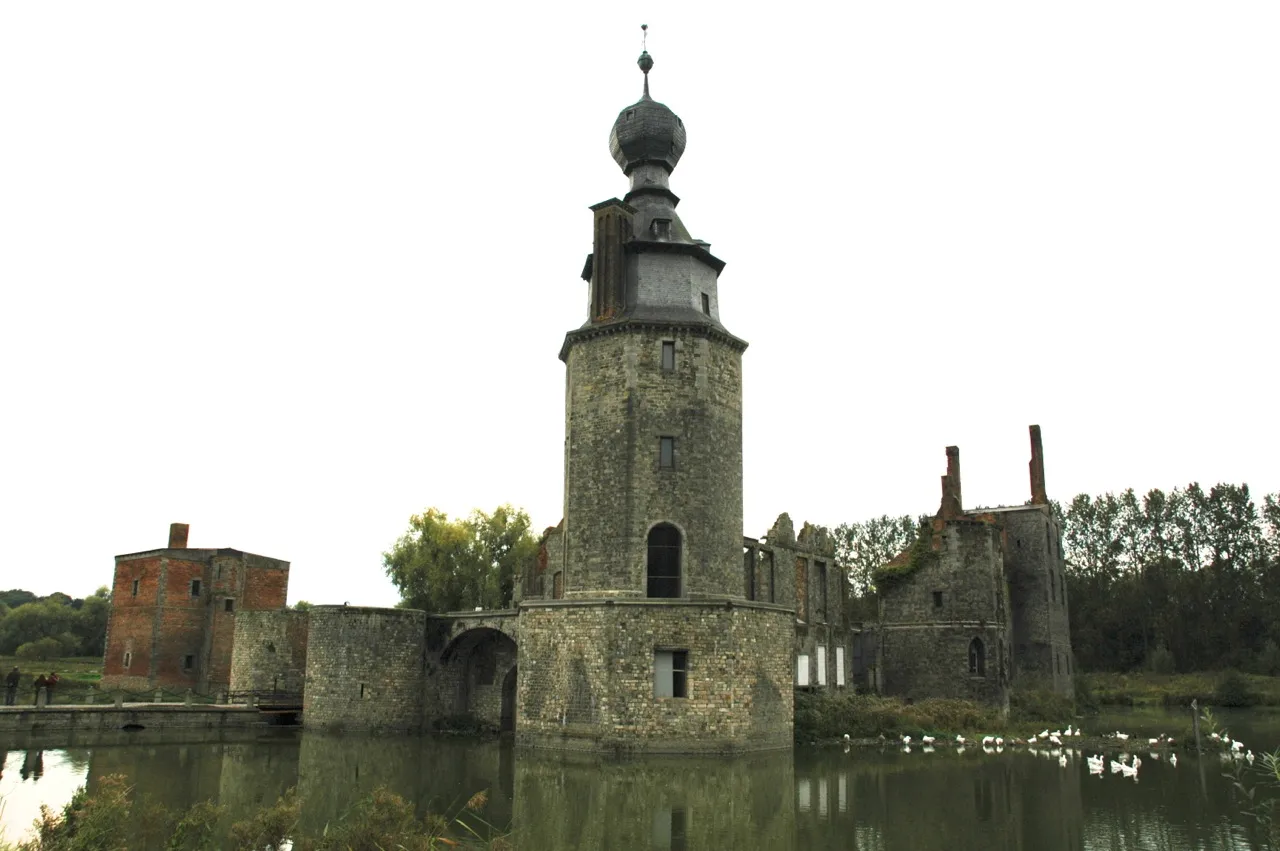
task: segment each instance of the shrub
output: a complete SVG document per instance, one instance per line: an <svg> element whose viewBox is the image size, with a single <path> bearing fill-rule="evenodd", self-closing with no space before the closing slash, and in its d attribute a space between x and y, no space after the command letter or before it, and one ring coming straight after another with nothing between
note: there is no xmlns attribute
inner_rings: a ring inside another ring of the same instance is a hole
<svg viewBox="0 0 1280 851"><path fill-rule="evenodd" d="M14 654L19 658L30 661L47 661L56 659L63 655L63 644L58 638L50 637L45 637L36 641L28 642L19 646Z"/></svg>
<svg viewBox="0 0 1280 851"><path fill-rule="evenodd" d="M1254 705L1257 699L1245 677L1237 671L1226 671L1219 680L1212 698L1212 704L1223 707L1246 707Z"/></svg>
<svg viewBox="0 0 1280 851"><path fill-rule="evenodd" d="M1010 697L1011 717L1016 721L1027 721L1057 724L1075 715L1075 706L1070 698L1049 690L1029 690L1027 691L1014 691Z"/></svg>
<svg viewBox="0 0 1280 851"><path fill-rule="evenodd" d="M795 735L798 740L835 739L847 734L852 738L873 738L880 735L888 737L959 732L976 732L1001 728L1005 725L995 711L966 700L929 698L909 705L899 699L852 693L820 694L797 692L795 709Z"/></svg>
<svg viewBox="0 0 1280 851"><path fill-rule="evenodd" d="M1268 639L1254 660L1253 667L1254 673L1267 676L1275 676L1280 675L1280 647L1274 639Z"/></svg>

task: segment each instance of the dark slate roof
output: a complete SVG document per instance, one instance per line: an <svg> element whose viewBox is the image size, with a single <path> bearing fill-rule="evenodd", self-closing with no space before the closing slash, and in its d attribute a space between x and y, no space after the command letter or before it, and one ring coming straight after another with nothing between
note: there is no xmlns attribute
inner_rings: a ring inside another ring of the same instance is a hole
<svg viewBox="0 0 1280 851"><path fill-rule="evenodd" d="M628 176L635 167L646 164L662 165L669 173L675 168L686 147L686 132L682 121L670 108L650 98L647 71L654 65L646 51L640 56L639 65L646 75L642 99L621 111L612 128L610 136L610 150L616 162Z"/></svg>

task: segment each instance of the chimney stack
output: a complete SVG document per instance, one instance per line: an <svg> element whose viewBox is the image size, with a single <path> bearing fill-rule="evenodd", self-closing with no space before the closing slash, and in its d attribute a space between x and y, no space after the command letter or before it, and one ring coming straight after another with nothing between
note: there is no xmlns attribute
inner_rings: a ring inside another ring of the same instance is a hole
<svg viewBox="0 0 1280 851"><path fill-rule="evenodd" d="M946 448L947 460L947 474L942 477L942 502L937 516L945 520L956 519L963 515L959 457L959 449L955 446L950 446Z"/></svg>
<svg viewBox="0 0 1280 851"><path fill-rule="evenodd" d="M1041 433L1039 425L1031 425L1029 428L1031 444L1031 459L1029 463L1031 490L1031 505L1047 505L1048 501L1045 483L1044 463Z"/></svg>
<svg viewBox="0 0 1280 851"><path fill-rule="evenodd" d="M188 539L189 525L182 523L171 523L169 533L168 549L183 549L188 547Z"/></svg>

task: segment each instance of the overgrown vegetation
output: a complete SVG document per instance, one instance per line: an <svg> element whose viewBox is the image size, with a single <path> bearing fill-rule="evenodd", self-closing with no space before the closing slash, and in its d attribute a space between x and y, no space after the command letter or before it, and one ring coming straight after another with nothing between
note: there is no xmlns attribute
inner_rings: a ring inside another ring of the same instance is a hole
<svg viewBox="0 0 1280 851"><path fill-rule="evenodd" d="M348 811L313 834L300 829L302 802L293 790L245 820L228 825L226 809L207 801L198 803L183 812L173 812L136 798L123 776L113 775L103 778L92 795L82 786L59 814L43 807L32 838L15 846L0 845L0 851L161 851L272 851L290 843L294 851L428 851L463 848L503 850L512 847L508 838L492 828L482 817L488 800L484 791L473 796L462 810L450 817L431 815L419 820L412 805L382 786L355 803Z"/></svg>
<svg viewBox="0 0 1280 851"><path fill-rule="evenodd" d="M877 589L891 588L901 583L922 569L936 563L939 559L939 554L932 549L932 533L930 527L922 521L917 530L915 538L909 548L876 569L871 575L872 582Z"/></svg>
<svg viewBox="0 0 1280 851"><path fill-rule="evenodd" d="M950 699L928 699L909 704L900 699L848 692L830 693L797 692L795 707L795 736L798 741L815 741L837 739L847 734L854 739L875 738L882 735L891 738L903 735L920 736L926 734L986 733L1008 729L1011 723L1002 719L996 710L966 700Z"/></svg>
<svg viewBox="0 0 1280 851"><path fill-rule="evenodd" d="M1234 671L1181 674L1127 673L1108 672L1084 674L1077 678L1077 703L1081 704L1082 690L1096 705L1185 707L1195 700L1202 706L1240 707L1261 706L1280 706L1280 678L1246 674Z"/></svg>

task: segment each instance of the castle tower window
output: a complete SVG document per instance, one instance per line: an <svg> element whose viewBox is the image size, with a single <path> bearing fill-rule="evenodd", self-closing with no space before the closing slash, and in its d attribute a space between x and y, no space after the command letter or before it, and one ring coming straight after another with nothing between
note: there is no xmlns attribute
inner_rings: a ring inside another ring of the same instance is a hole
<svg viewBox="0 0 1280 851"><path fill-rule="evenodd" d="M234 612L234 598L226 598L224 601L224 612Z"/></svg>
<svg viewBox="0 0 1280 851"><path fill-rule="evenodd" d="M660 446L659 465L660 469L673 470L675 467L675 437L660 437Z"/></svg>
<svg viewBox="0 0 1280 851"><path fill-rule="evenodd" d="M190 596L193 598L198 598L201 593L201 580L197 579L190 580Z"/></svg>
<svg viewBox="0 0 1280 851"><path fill-rule="evenodd" d="M980 638L975 637L970 643L968 652L969 660L969 674L979 676L985 676L985 648Z"/></svg>
<svg viewBox="0 0 1280 851"><path fill-rule="evenodd" d="M661 353L661 370L670 372L675 370L675 358L676 354L675 347L675 341L663 341Z"/></svg>
<svg viewBox="0 0 1280 851"><path fill-rule="evenodd" d="M933 591L932 594L934 608L941 608L943 605L943 591Z"/></svg>
<svg viewBox="0 0 1280 851"><path fill-rule="evenodd" d="M130 651L125 651L123 659L123 667L126 671L131 667L132 655Z"/></svg>
<svg viewBox="0 0 1280 851"><path fill-rule="evenodd" d="M190 672L194 667L194 654L188 654L183 657L182 664L182 670L185 672Z"/></svg>
<svg viewBox="0 0 1280 851"><path fill-rule="evenodd" d="M711 315L709 295L706 293L702 293L701 296L702 311L709 316Z"/></svg>
<svg viewBox="0 0 1280 851"><path fill-rule="evenodd" d="M686 650L654 650L654 697L688 698L687 681L688 667Z"/></svg>
<svg viewBox="0 0 1280 851"><path fill-rule="evenodd" d="M651 598L678 598L681 594L681 534L677 528L668 524L660 524L649 531L647 551L647 596Z"/></svg>
<svg viewBox="0 0 1280 851"><path fill-rule="evenodd" d="M132 596L137 597L139 593L139 588L140 582L137 578L132 581Z"/></svg>
<svg viewBox="0 0 1280 851"><path fill-rule="evenodd" d="M670 239L670 231L671 219L654 219L651 224L651 232L655 239L662 240L666 240Z"/></svg>

